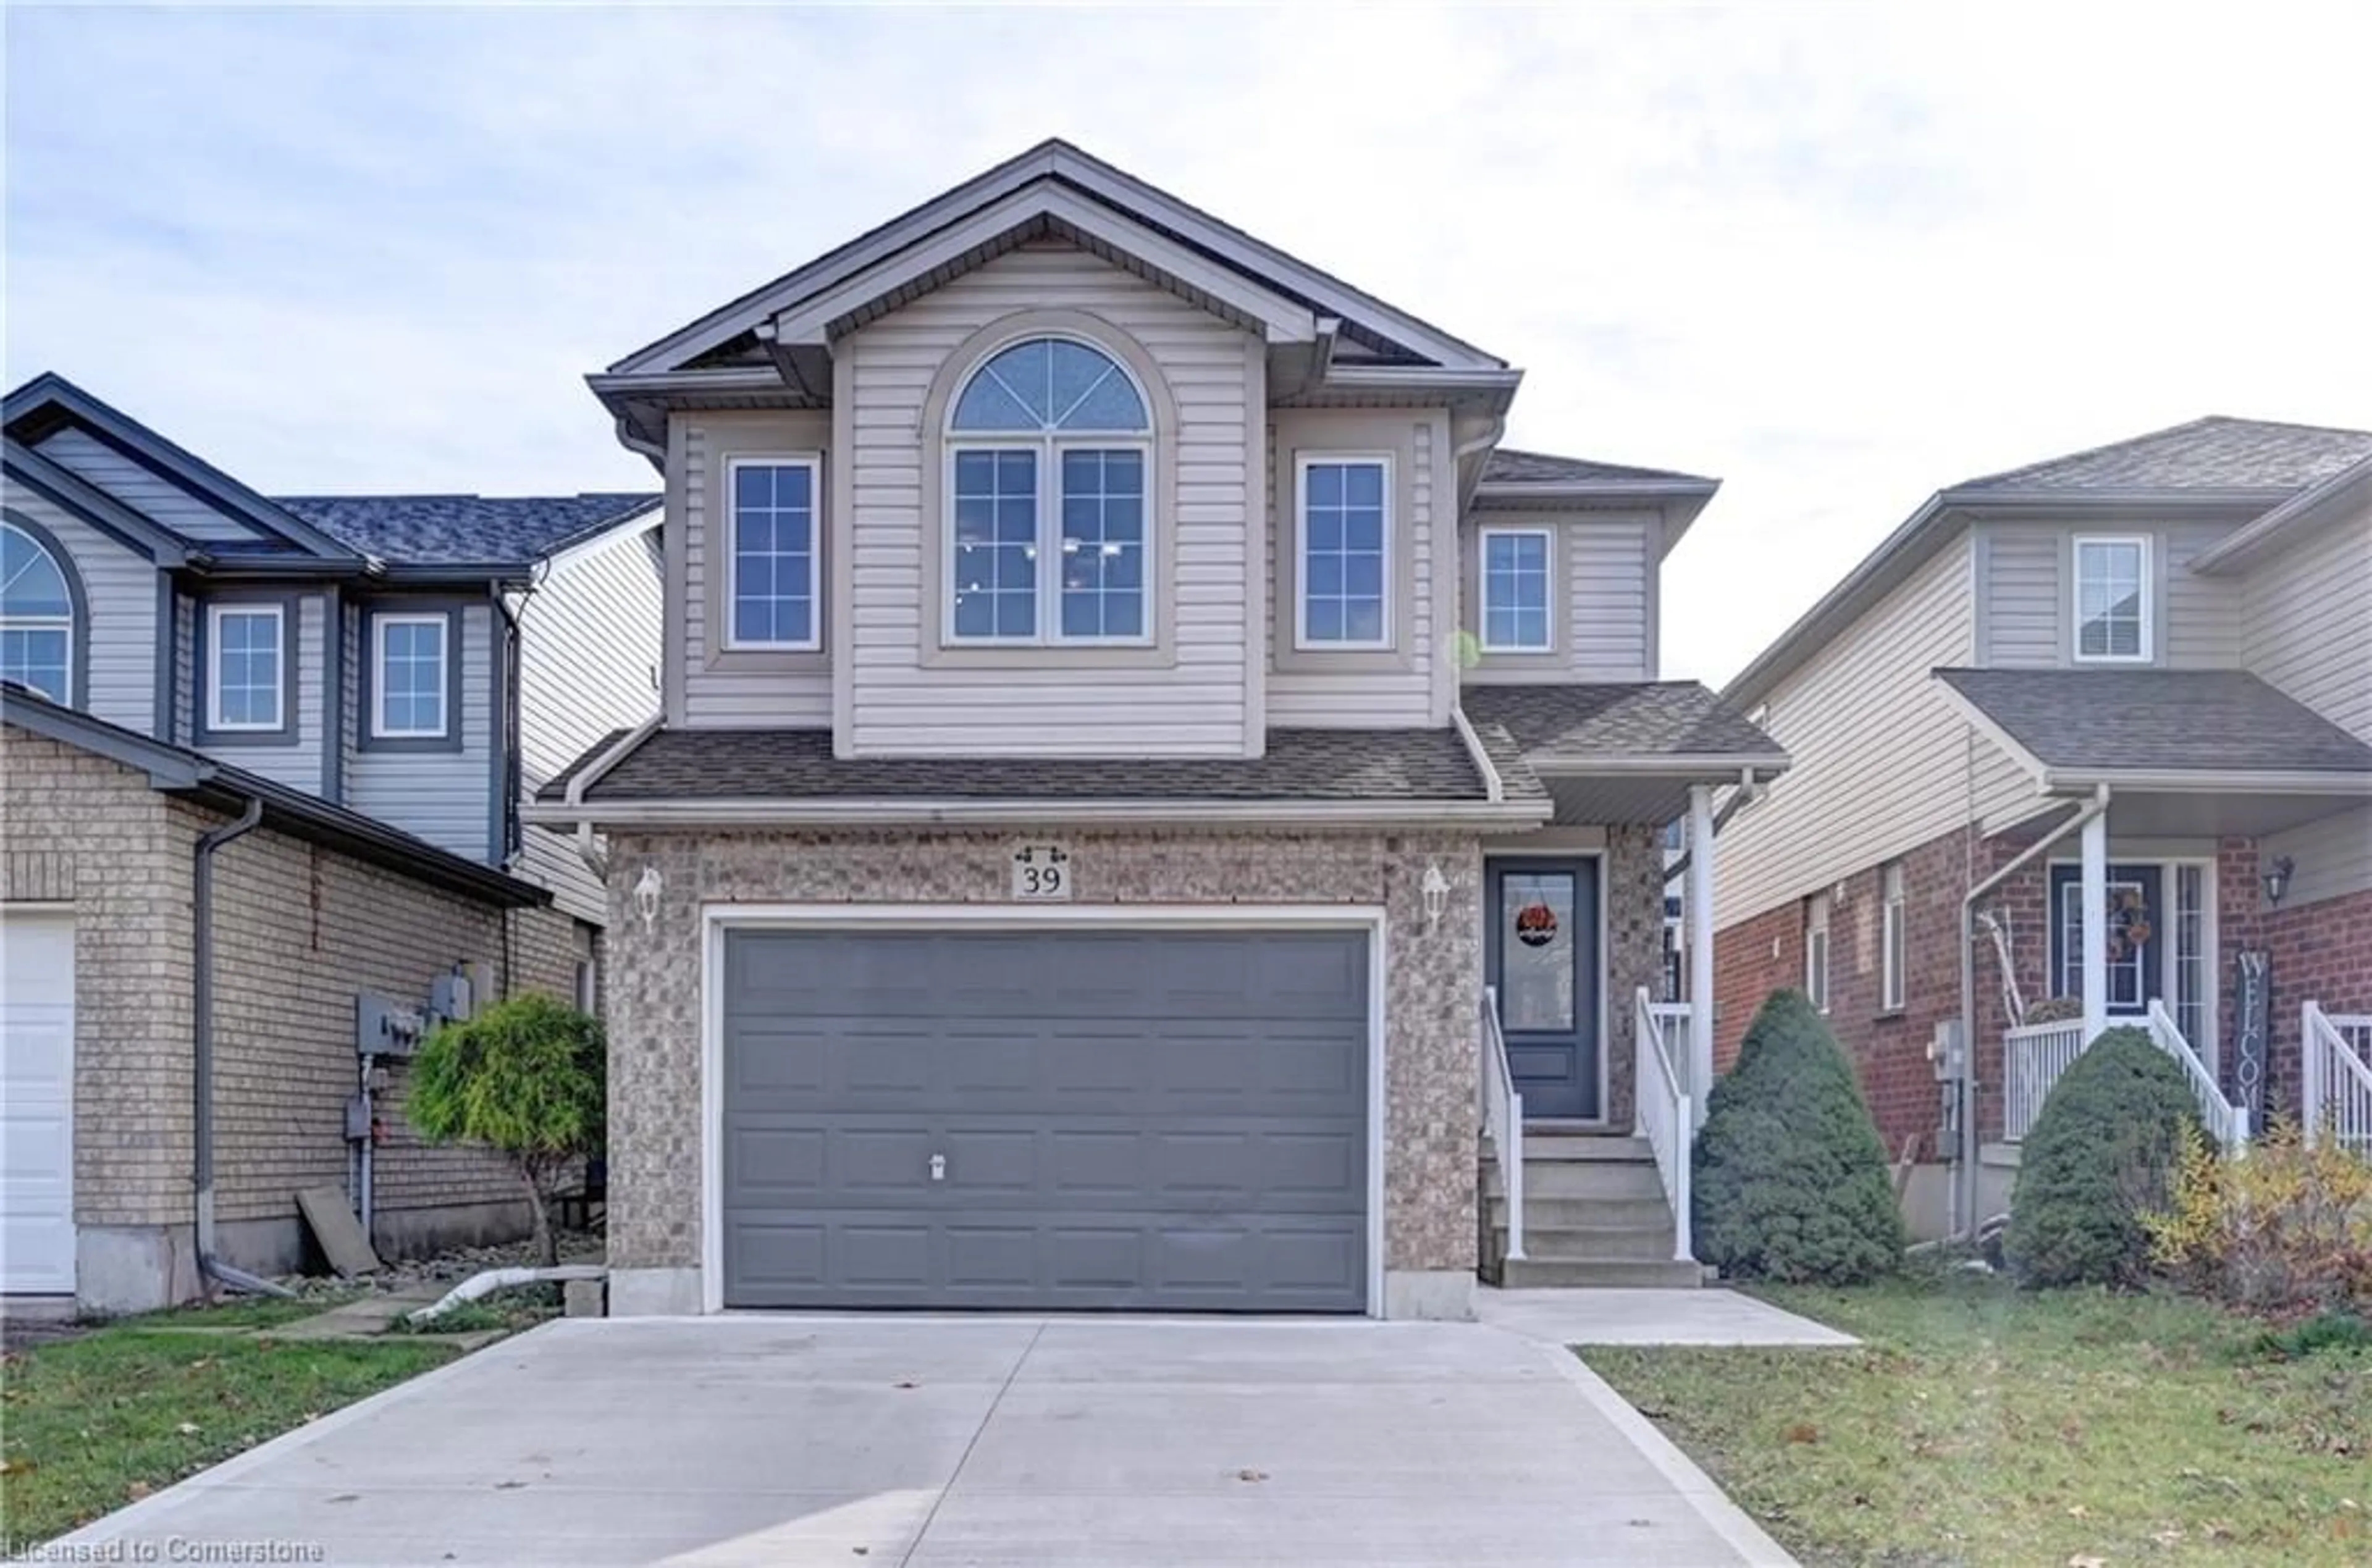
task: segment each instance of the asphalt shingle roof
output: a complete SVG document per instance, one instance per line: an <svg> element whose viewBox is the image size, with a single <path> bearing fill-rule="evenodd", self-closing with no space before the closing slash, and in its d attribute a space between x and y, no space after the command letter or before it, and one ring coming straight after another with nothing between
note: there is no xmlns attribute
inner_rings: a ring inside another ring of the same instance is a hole
<svg viewBox="0 0 2372 1568"><path fill-rule="evenodd" d="M648 493L599 493L558 497L487 497L461 494L295 496L273 498L274 503L353 549L395 563L422 564L532 563L658 504L660 496Z"/></svg>
<svg viewBox="0 0 2372 1568"><path fill-rule="evenodd" d="M1708 756L1772 759L1785 756L1779 744L1696 681L1558 685L1497 685L1468 687L1460 703L1476 723L1503 726L1530 757L1581 761L1595 757Z"/></svg>
<svg viewBox="0 0 2372 1568"><path fill-rule="evenodd" d="M1599 482L1666 482L1706 485L1715 482L1703 476L1500 447L1491 453L1482 474L1482 483L1586 483Z"/></svg>
<svg viewBox="0 0 2372 1568"><path fill-rule="evenodd" d="M2250 673L2228 670L1975 669L1942 668L1934 673L2046 766L2065 769L2225 772L2277 771L2372 774L2372 747Z"/></svg>
<svg viewBox="0 0 2372 1568"><path fill-rule="evenodd" d="M656 731L586 791L587 799L855 799L1084 800L1090 799L1483 801L1485 785L1453 728L1389 730L1271 729L1264 756L1258 759L835 759L830 731L818 730L691 728ZM1483 738L1509 799L1545 799L1512 740L1503 733ZM616 735L599 743L541 792L542 800L562 799L574 774L615 742Z"/></svg>
<svg viewBox="0 0 2372 1568"><path fill-rule="evenodd" d="M1971 480L1952 487L1958 493L2155 489L2297 489L2317 482L2372 455L2372 432L2209 416L2176 426Z"/></svg>

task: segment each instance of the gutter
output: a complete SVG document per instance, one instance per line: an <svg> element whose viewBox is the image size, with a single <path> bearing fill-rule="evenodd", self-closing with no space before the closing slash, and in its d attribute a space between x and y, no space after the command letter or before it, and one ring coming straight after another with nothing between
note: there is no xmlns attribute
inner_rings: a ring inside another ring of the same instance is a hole
<svg viewBox="0 0 2372 1568"><path fill-rule="evenodd" d="M542 825L576 826L589 823L625 827L733 827L985 825L1064 823L1254 826L1268 824L1352 827L1393 824L1471 823L1498 827L1540 825L1552 813L1549 801L1378 801L1024 799L754 797L740 799L655 798L615 802L542 802L527 808L526 820Z"/></svg>
<svg viewBox="0 0 2372 1568"><path fill-rule="evenodd" d="M201 1276L248 1293L293 1297L293 1291L223 1262L215 1255L213 1058L214 934L213 929L213 862L216 851L256 829L262 822L265 804L260 796L250 796L238 819L200 836L193 850L192 1033L193 1181L195 1247Z"/></svg>
<svg viewBox="0 0 2372 1568"><path fill-rule="evenodd" d="M1953 1166L1952 1218L1956 1240L1974 1237L1981 1218L1975 1212L1979 1144L1975 1112L1978 1089L1975 989L1976 945L1979 935L1973 916L1977 903L2052 846L2110 809L2110 790L2102 784L2087 802L2007 864L1971 889L1960 902L1958 929L1960 970L1959 1026L1968 1069L1959 1081L1963 1086L1959 1110L1959 1137Z"/></svg>
<svg viewBox="0 0 2372 1568"><path fill-rule="evenodd" d="M1785 752L1755 753L1657 753L1596 756L1560 756L1553 753L1528 755L1527 761L1542 779L1614 775L1666 776L1690 779L1693 782L1726 782L1735 772L1766 771L1775 775L1791 766L1792 758Z"/></svg>
<svg viewBox="0 0 2372 1568"><path fill-rule="evenodd" d="M663 709L626 734L577 772L565 787L562 803L572 811L581 811L585 789L607 775L652 735L663 722ZM596 849L593 819L582 814L576 817L576 846L581 860L598 875L607 877L606 858ZM538 805L530 801L523 809L523 820L537 821Z"/></svg>
<svg viewBox="0 0 2372 1568"><path fill-rule="evenodd" d="M1504 781L1463 709L1454 699L1449 714L1454 726L1466 749L1469 758L1484 784L1486 799L1490 804L1498 805L1505 801Z"/></svg>

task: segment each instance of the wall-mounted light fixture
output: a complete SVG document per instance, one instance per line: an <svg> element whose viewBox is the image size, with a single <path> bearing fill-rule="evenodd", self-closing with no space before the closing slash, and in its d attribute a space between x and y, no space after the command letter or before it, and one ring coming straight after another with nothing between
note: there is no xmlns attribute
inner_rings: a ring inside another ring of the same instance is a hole
<svg viewBox="0 0 2372 1568"><path fill-rule="evenodd" d="M638 912L646 932L653 927L658 913L663 884L661 877L656 866L646 865L636 882L634 892Z"/></svg>
<svg viewBox="0 0 2372 1568"><path fill-rule="evenodd" d="M1428 864L1421 884L1424 911L1428 931L1435 929L1445 910L1449 885L1437 862Z"/></svg>
<svg viewBox="0 0 2372 1568"><path fill-rule="evenodd" d="M2288 891L2295 867L2293 859L2285 855L2278 857L2262 871L2262 877L2265 898L2269 906L2278 908Z"/></svg>

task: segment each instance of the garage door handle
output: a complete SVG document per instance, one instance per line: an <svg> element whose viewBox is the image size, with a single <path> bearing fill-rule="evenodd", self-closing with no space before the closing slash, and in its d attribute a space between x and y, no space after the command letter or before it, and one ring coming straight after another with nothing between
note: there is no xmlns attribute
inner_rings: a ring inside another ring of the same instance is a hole
<svg viewBox="0 0 2372 1568"><path fill-rule="evenodd" d="M943 1154L934 1154L930 1158L930 1179L935 1182L945 1180L946 1159Z"/></svg>

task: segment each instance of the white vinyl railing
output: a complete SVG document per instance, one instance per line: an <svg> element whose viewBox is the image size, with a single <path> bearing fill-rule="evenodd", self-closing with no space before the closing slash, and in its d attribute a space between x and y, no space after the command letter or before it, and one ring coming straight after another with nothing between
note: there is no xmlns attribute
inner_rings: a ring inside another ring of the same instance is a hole
<svg viewBox="0 0 2372 1568"><path fill-rule="evenodd" d="M1692 1053L1692 1005L1688 1003L1651 1003L1646 1007L1658 1026L1666 1055L1675 1070L1680 1086L1693 1098L1701 1099L1704 1088L1689 1081L1693 1057Z"/></svg>
<svg viewBox="0 0 2372 1568"><path fill-rule="evenodd" d="M2314 1001L2303 1004L2302 1017L2304 1133L2309 1144L2319 1144L2327 1138L2351 1152L2372 1158L2372 1015L2337 1015L2325 1013Z"/></svg>
<svg viewBox="0 0 2372 1568"><path fill-rule="evenodd" d="M2206 1068L2180 1031L2160 999L2152 998L2148 1004L2147 1027L2153 1040L2183 1068L2207 1126L2208 1132L2227 1154L2241 1150L2249 1143L2250 1130L2246 1109L2232 1104L2223 1094L2213 1073Z"/></svg>
<svg viewBox="0 0 2372 1568"><path fill-rule="evenodd" d="M2014 1027L2005 1032L2005 1142L2021 1143L2034 1122L2050 1090L2081 1053L2086 1043L2082 1020L2076 1019Z"/></svg>
<svg viewBox="0 0 2372 1568"><path fill-rule="evenodd" d="M1692 1248L1691 1146L1692 1100L1676 1068L1665 1028L1673 1005L1653 1004L1644 986L1636 993L1634 1086L1638 1127L1653 1152L1659 1177L1674 1217L1674 1260L1693 1262Z"/></svg>
<svg viewBox="0 0 2372 1568"><path fill-rule="evenodd" d="M1500 1019L1495 987L1484 987L1481 1010L1482 1071L1482 1112L1502 1178L1507 1211L1507 1259L1524 1260L1524 1167L1522 1099L1514 1086Z"/></svg>

